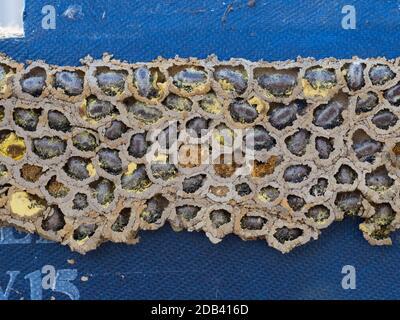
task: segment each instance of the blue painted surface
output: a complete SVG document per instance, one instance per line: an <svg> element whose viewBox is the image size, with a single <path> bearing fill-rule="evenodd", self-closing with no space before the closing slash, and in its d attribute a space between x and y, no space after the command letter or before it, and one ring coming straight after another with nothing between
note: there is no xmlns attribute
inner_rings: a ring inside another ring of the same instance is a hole
<svg viewBox="0 0 400 320"><path fill-rule="evenodd" d="M70 282L78 288L80 299L249 299L344 299L399 298L400 282L398 267L400 261L399 238L397 234L393 237L394 247L370 247L362 237L358 227L358 220L348 218L343 222L334 224L322 233L320 239L285 255L267 247L263 241L244 242L230 235L220 244L212 245L202 233L175 233L167 226L156 232L143 232L141 244L134 246L106 244L96 251L83 256L70 252L67 248L54 244L37 243L37 237L25 239L26 244L4 244L5 240L0 238L0 298L9 281L8 271L20 271L8 295L8 299L39 297L31 292L39 289L35 285L31 288L25 276L50 264L58 270L77 269L78 277ZM43 59L50 63L76 65L86 53L99 58L104 51L113 53L117 58L132 61L147 61L159 55L171 58L175 55L205 57L213 52L223 59L242 57L254 60L284 60L303 56L347 58L356 55L363 57L382 56L393 58L400 55L400 1L350 1L357 9L357 30L345 30L341 29L341 8L349 1L297 0L285 1L257 0L254 8L248 8L245 1L236 1L224 24L221 19L228 3L208 0L192 1L149 0L145 1L113 0L70 1L48 0L27 0L25 21L26 35L24 39L0 41L0 50L20 61L27 59ZM41 7L46 4L55 5L58 14L56 30L41 30ZM343 290L341 286L342 266L351 264L357 268L357 290ZM61 16L70 3L82 6L84 16L73 21ZM43 290L42 298L69 298L66 294ZM88 276L89 280L82 283L80 276ZM75 259L75 265L68 264L67 259Z"/></svg>

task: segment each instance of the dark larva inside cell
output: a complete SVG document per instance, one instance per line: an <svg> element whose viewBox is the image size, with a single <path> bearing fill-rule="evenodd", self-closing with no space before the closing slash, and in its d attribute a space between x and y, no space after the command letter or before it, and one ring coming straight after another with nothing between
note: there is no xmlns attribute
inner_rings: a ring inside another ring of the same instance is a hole
<svg viewBox="0 0 400 320"><path fill-rule="evenodd" d="M306 102L302 100L296 100L287 105L281 104L271 104L272 108L268 111L269 121L272 126L280 130L285 128L293 124L293 122L297 119L297 115L302 115L307 106Z"/></svg>
<svg viewBox="0 0 400 320"><path fill-rule="evenodd" d="M114 150L106 148L104 149L99 150L98 155L100 167L107 172L113 175L117 175L121 173L122 171L122 162L119 156L119 154L118 150Z"/></svg>
<svg viewBox="0 0 400 320"><path fill-rule="evenodd" d="M117 218L111 227L112 231L117 232L122 232L127 225L128 225L131 215L131 208L124 208L119 214Z"/></svg>
<svg viewBox="0 0 400 320"><path fill-rule="evenodd" d="M255 126L255 127L250 129L244 138L245 142L246 148L257 151L260 151L264 149L268 151L269 150L273 148L276 144L276 141L263 126L259 125Z"/></svg>
<svg viewBox="0 0 400 320"><path fill-rule="evenodd" d="M367 186L372 189L376 191L382 191L386 189L391 187L394 183L394 179L393 179L389 176L388 171L385 166L381 166L374 170L370 173L366 173L365 180Z"/></svg>
<svg viewBox="0 0 400 320"><path fill-rule="evenodd" d="M258 116L258 113L256 107L243 100L237 100L230 104L229 108L230 114L233 120L237 122L244 123L253 123Z"/></svg>
<svg viewBox="0 0 400 320"><path fill-rule="evenodd" d="M243 216L240 222L241 226L242 229L253 230L261 230L267 222L267 219L263 217L257 216L250 216L247 215Z"/></svg>
<svg viewBox="0 0 400 320"><path fill-rule="evenodd" d="M64 170L68 175L69 176L75 179L80 180L89 179L90 175L88 168L89 163L90 165L90 160L79 157L71 157L67 162L65 166L64 165Z"/></svg>
<svg viewBox="0 0 400 320"><path fill-rule="evenodd" d="M27 131L35 131L37 127L42 110L40 109L32 109L16 108L13 113L13 117L15 124L16 124L23 129Z"/></svg>
<svg viewBox="0 0 400 320"><path fill-rule="evenodd" d="M73 209L76 210L82 210L87 207L88 207L87 195L82 193L77 193L74 198L73 201Z"/></svg>
<svg viewBox="0 0 400 320"><path fill-rule="evenodd" d="M287 200L290 207L293 211L300 211L303 207L305 204L305 200L302 198L298 196L294 195L288 195Z"/></svg>
<svg viewBox="0 0 400 320"><path fill-rule="evenodd" d="M123 189L135 192L141 192L143 191L152 185L152 183L149 179L147 174L146 169L144 164L139 164L133 172L129 173L123 174L121 178L121 185Z"/></svg>
<svg viewBox="0 0 400 320"><path fill-rule="evenodd" d="M192 205L182 205L184 206L180 206L176 207L176 214L181 217L188 221L189 221L196 217L198 213L201 209L200 207Z"/></svg>
<svg viewBox="0 0 400 320"><path fill-rule="evenodd" d="M51 211L48 217L45 218L42 222L42 226L43 230L56 232L62 229L65 225L65 221L64 216L60 209L58 207L54 206L55 207L52 207Z"/></svg>
<svg viewBox="0 0 400 320"><path fill-rule="evenodd" d="M386 130L395 125L397 124L398 118L396 115L387 109L384 109L379 111L373 116L372 121L374 125L380 129Z"/></svg>
<svg viewBox="0 0 400 320"><path fill-rule="evenodd" d="M354 91L359 90L365 85L364 76L364 70L366 65L365 64L358 61L354 61L356 62L353 62L348 65L345 77L346 79L347 85L350 89Z"/></svg>
<svg viewBox="0 0 400 320"><path fill-rule="evenodd" d="M390 88L384 92L384 96L392 105L399 106L400 104L400 84L396 84L396 85Z"/></svg>
<svg viewBox="0 0 400 320"><path fill-rule="evenodd" d="M86 114L89 118L97 120L99 120L106 117L107 116L112 114L114 110L114 106L109 102L100 100L93 96L90 97L86 99Z"/></svg>
<svg viewBox="0 0 400 320"><path fill-rule="evenodd" d="M330 69L325 69L321 67L315 67L308 69L305 73L304 77L315 90L322 89L329 89L336 85L337 82L336 77L334 70Z"/></svg>
<svg viewBox="0 0 400 320"><path fill-rule="evenodd" d="M97 229L97 225L95 224L82 224L74 231L73 236L74 240L79 241L86 240L84 239L89 238L94 235L94 234Z"/></svg>
<svg viewBox="0 0 400 320"><path fill-rule="evenodd" d="M182 183L182 188L184 192L189 193L193 193L195 192L203 186L206 179L206 175L204 174L200 174L190 177L184 179Z"/></svg>
<svg viewBox="0 0 400 320"><path fill-rule="evenodd" d="M316 184L312 186L310 190L310 194L314 196L323 196L325 193L327 189L328 185L328 180L324 178L319 178Z"/></svg>
<svg viewBox="0 0 400 320"><path fill-rule="evenodd" d="M30 182L34 182L38 181L43 173L43 168L40 166L33 165L31 164L25 163L20 170L21 177L25 180Z"/></svg>
<svg viewBox="0 0 400 320"><path fill-rule="evenodd" d="M260 193L259 194L262 200L268 201L271 202L275 201L279 196L280 194L279 189L271 186L267 186L260 189Z"/></svg>
<svg viewBox="0 0 400 320"><path fill-rule="evenodd" d="M230 222L231 220L231 213L224 209L217 209L219 210L214 210L211 212L210 213L209 217L211 221L213 227L217 229L222 226Z"/></svg>
<svg viewBox="0 0 400 320"><path fill-rule="evenodd" d="M356 114L359 114L371 111L372 110L378 105L379 101L378 95L376 93L372 92L368 92L365 94L361 95L357 97L356 106Z"/></svg>
<svg viewBox="0 0 400 320"><path fill-rule="evenodd" d="M353 135L353 142L352 147L357 157L360 161L365 162L373 163L375 160L375 155L380 152L381 152L384 144L371 138L361 129L356 131Z"/></svg>
<svg viewBox="0 0 400 320"><path fill-rule="evenodd" d="M131 99L126 99L125 103L128 113L132 115L137 120L146 124L151 124L156 122L162 118L163 114L157 107L148 105L142 102L135 101Z"/></svg>
<svg viewBox="0 0 400 320"><path fill-rule="evenodd" d="M358 175L356 171L354 169L347 165L343 164L344 165L341 165L338 171L334 176L338 184L353 184L356 179L357 179Z"/></svg>
<svg viewBox="0 0 400 320"><path fill-rule="evenodd" d="M207 81L207 74L202 70L190 67L182 70L177 73L173 76L173 83L177 88L181 88L188 92L190 92L196 87L206 83Z"/></svg>
<svg viewBox="0 0 400 320"><path fill-rule="evenodd" d="M62 198L67 196L70 190L67 186L62 183L58 181L56 176L53 176L48 182L46 186L46 189L51 196L55 198Z"/></svg>
<svg viewBox="0 0 400 320"><path fill-rule="evenodd" d="M103 178L101 179L90 184L90 185L93 190L94 197L95 197L98 203L104 206L108 205L110 203L114 200L114 193L115 187L114 183L106 179Z"/></svg>
<svg viewBox="0 0 400 320"><path fill-rule="evenodd" d="M235 189L239 196L243 197L244 196L251 194L252 191L250 187L247 183L240 183L235 186Z"/></svg>
<svg viewBox="0 0 400 320"><path fill-rule="evenodd" d="M283 177L286 182L295 183L299 183L305 180L309 175L311 171L311 168L307 165L292 165L287 168L286 168L284 172Z"/></svg>
<svg viewBox="0 0 400 320"><path fill-rule="evenodd" d="M322 159L328 159L330 155L333 151L334 149L333 144L334 146L333 139L334 138L318 137L315 140L315 147L318 153L319 158Z"/></svg>
<svg viewBox="0 0 400 320"><path fill-rule="evenodd" d="M356 190L357 191L345 192L339 192L336 197L335 201L335 205L343 212L348 215L354 216L359 215L360 215L363 208L362 203L363 199L362 195L360 191Z"/></svg>
<svg viewBox="0 0 400 320"><path fill-rule="evenodd" d="M70 71L61 71L56 73L55 78L55 88L59 88L63 90L68 95L72 96L76 96L82 94L83 90L83 74L79 74L78 72Z"/></svg>
<svg viewBox="0 0 400 320"><path fill-rule="evenodd" d="M327 104L321 105L315 109L314 114L313 124L314 124L325 129L332 129L336 127L341 125L343 122L342 112L344 108L343 104L337 101L332 101Z"/></svg>
<svg viewBox="0 0 400 320"><path fill-rule="evenodd" d="M46 137L33 139L32 145L33 149L33 152L37 155L42 159L50 159L55 157L60 156L65 153L66 147L66 142L58 137L52 137L44 136Z"/></svg>
<svg viewBox="0 0 400 320"><path fill-rule="evenodd" d="M43 68L37 67L35 67L23 76L20 82L22 89L22 91L31 95L35 97L39 97L42 93L46 85L46 80L47 76L46 72Z"/></svg>
<svg viewBox="0 0 400 320"><path fill-rule="evenodd" d="M239 94L243 94L247 87L247 80L244 74L244 71L243 73L238 70L231 68L226 67L222 67L222 68L217 69L214 74L215 79L220 82L223 89L225 89L230 90L231 88ZM227 87L224 85L224 81L228 83Z"/></svg>
<svg viewBox="0 0 400 320"><path fill-rule="evenodd" d="M293 91L297 84L297 77L292 74L277 73L275 74L265 74L260 76L257 81L260 87L264 89L270 94L276 97L286 97L291 95Z"/></svg>
<svg viewBox="0 0 400 320"><path fill-rule="evenodd" d="M274 238L280 243L283 244L288 241L292 241L298 238L303 235L303 230L299 228L289 228L285 226L281 228L278 228L274 234Z"/></svg>
<svg viewBox="0 0 400 320"><path fill-rule="evenodd" d="M285 143L289 151L293 154L297 156L301 156L305 154L307 146L310 140L311 132L305 129L300 129L297 131L292 135L286 138L285 139Z"/></svg>
<svg viewBox="0 0 400 320"><path fill-rule="evenodd" d="M171 95L168 95L164 102L164 105L170 110L172 110L180 112L187 111L191 111L192 107L193 104L191 100L187 98L178 96L174 94L169 94Z"/></svg>
<svg viewBox="0 0 400 320"><path fill-rule="evenodd" d="M169 205L169 201L164 197L158 194L153 197L146 202L146 208L141 212L140 217L146 222L150 224L156 222L161 218L163 213L168 206Z"/></svg>
<svg viewBox="0 0 400 320"><path fill-rule="evenodd" d="M96 77L98 85L103 92L107 95L111 96L115 96L122 93L124 91L125 85L126 76L124 72L118 71L114 71L107 69L109 70L103 70L97 73Z"/></svg>
<svg viewBox="0 0 400 320"><path fill-rule="evenodd" d="M67 117L59 111L54 110L50 110L48 113L48 124L50 128L57 131L68 132L71 130L71 126L69 121Z"/></svg>
<svg viewBox="0 0 400 320"><path fill-rule="evenodd" d="M313 220L318 223L321 223L328 219L330 215L330 210L326 207L323 205L316 205L308 210L305 214L306 216L307 217Z"/></svg>
<svg viewBox="0 0 400 320"><path fill-rule="evenodd" d="M128 128L122 121L114 120L113 120L108 128L106 128L104 135L107 139L111 140L115 140L120 138L123 134L127 132Z"/></svg>
<svg viewBox="0 0 400 320"><path fill-rule="evenodd" d="M138 92L141 96L146 97L154 96L153 91L156 91L155 90L152 85L151 78L151 74L149 69L145 66L139 68L135 70L134 74L135 82Z"/></svg>
<svg viewBox="0 0 400 320"><path fill-rule="evenodd" d="M84 131L77 133L72 139L73 144L78 150L85 151L93 151L97 148L98 144L97 141L96 136L88 131Z"/></svg>
<svg viewBox="0 0 400 320"><path fill-rule="evenodd" d="M373 85L382 85L386 83L387 81L391 80L395 77L395 73L391 70L389 66L381 64L377 64L371 68L369 72L369 76Z"/></svg>
<svg viewBox="0 0 400 320"><path fill-rule="evenodd" d="M178 171L175 165L168 163L153 163L152 162L151 167L152 174L155 179L161 179L165 181L172 179L176 177Z"/></svg>
<svg viewBox="0 0 400 320"><path fill-rule="evenodd" d="M146 133L138 133L136 134L135 134L131 137L130 142L128 149L128 153L133 157L140 158L144 156L146 154L149 144L146 140Z"/></svg>
<svg viewBox="0 0 400 320"><path fill-rule="evenodd" d="M199 138L206 134L208 129L209 123L209 121L204 118L200 117L196 117L191 119L186 123L186 128L188 133L193 136Z"/></svg>

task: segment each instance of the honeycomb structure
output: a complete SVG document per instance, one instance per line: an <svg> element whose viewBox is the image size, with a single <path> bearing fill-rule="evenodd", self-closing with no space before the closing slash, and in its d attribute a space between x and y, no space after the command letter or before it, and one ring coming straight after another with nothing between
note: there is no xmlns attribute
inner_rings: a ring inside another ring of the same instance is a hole
<svg viewBox="0 0 400 320"><path fill-rule="evenodd" d="M284 253L319 236L323 229L346 216L359 216L363 220L359 227L368 242L376 245L391 244L390 233L399 228L400 207L399 188L400 162L400 59L325 59L299 58L295 61L256 62L240 59L220 61L214 55L203 60L192 58L157 59L148 63L132 63L116 60L106 53L99 61L87 56L78 67L56 66L37 61L22 64L0 55L0 225L14 227L69 246L73 250L84 253L107 241L135 244L140 230L156 230L168 222L174 230L203 231L215 244L230 232L245 240L264 239L268 244Z"/></svg>

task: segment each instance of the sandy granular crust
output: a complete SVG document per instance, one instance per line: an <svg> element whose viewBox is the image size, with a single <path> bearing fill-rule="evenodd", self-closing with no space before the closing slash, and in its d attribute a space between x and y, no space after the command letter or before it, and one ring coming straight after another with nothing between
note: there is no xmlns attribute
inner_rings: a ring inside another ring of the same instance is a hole
<svg viewBox="0 0 400 320"><path fill-rule="evenodd" d="M49 65L42 61L30 61L23 65L1 54L0 63L0 225L14 227L66 245L83 254L108 241L136 244L140 230L157 230L168 221L174 230L203 231L214 244L232 232L244 240L264 239L268 245L284 253L319 236L325 228L349 215L361 217L360 229L368 242L374 245L391 244L390 234L399 227L400 121L400 82L399 61L382 58L322 59L298 58L294 61L254 62L243 59L220 61L213 55L203 60L194 58L157 59L147 63L127 63L104 53L103 59L83 58L79 67ZM236 129L249 134L254 128L263 133L255 139L263 146L252 151L252 162L241 162L250 150L246 143L247 136L238 138ZM176 127L178 157L174 162L159 133ZM72 94L56 80L64 72L77 76L79 88ZM208 132L194 137L189 129L198 119L205 121ZM138 147L138 136L144 137L147 147L145 154L134 154L131 149ZM62 129L54 127L54 112L64 116L68 125ZM226 158L233 155L233 162L220 164L204 160ZM142 175L132 188L125 183L140 171ZM83 149L78 140L90 137L92 145ZM122 129L108 130L116 121ZM238 153L234 150L238 146L246 146ZM244 106L237 114L236 105Z"/></svg>

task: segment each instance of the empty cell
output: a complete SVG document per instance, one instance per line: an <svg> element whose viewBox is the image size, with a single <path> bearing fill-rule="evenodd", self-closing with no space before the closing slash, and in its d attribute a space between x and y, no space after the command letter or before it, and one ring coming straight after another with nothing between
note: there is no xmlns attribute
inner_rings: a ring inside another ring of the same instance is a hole
<svg viewBox="0 0 400 320"><path fill-rule="evenodd" d="M181 217L187 221L189 221L195 218L198 214L201 209L200 207L192 205L182 205L184 206L180 206L176 207L176 212L177 216Z"/></svg>
<svg viewBox="0 0 400 320"><path fill-rule="evenodd" d="M360 215L363 209L362 203L363 199L363 197L360 191L358 190L354 190L356 191L344 192L339 192L336 197L335 201L335 205L344 213L347 215L354 216Z"/></svg>
<svg viewBox="0 0 400 320"><path fill-rule="evenodd" d="M123 209L122 209L114 223L113 223L111 227L112 231L117 232L122 232L128 224L131 217L132 208L125 208Z"/></svg>
<svg viewBox="0 0 400 320"><path fill-rule="evenodd" d="M334 176L338 184L353 184L357 178L358 176L357 172L352 168L349 166L345 164L341 165L337 172Z"/></svg>
<svg viewBox="0 0 400 320"><path fill-rule="evenodd" d="M213 227L217 229L231 221L231 213L224 209L217 209L219 210L214 210L210 212L209 217L211 221Z"/></svg>
<svg viewBox="0 0 400 320"><path fill-rule="evenodd" d="M330 215L330 211L326 206L322 205L316 205L308 210L305 214L305 216L313 220L317 223L322 223L328 219Z"/></svg>

